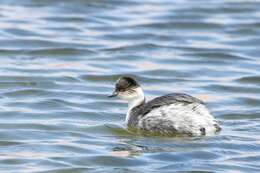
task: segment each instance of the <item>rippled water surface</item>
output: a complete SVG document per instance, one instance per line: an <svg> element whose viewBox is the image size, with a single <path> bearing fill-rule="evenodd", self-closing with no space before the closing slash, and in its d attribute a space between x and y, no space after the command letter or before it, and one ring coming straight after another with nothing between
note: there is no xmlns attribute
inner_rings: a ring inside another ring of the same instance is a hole
<svg viewBox="0 0 260 173"><path fill-rule="evenodd" d="M260 172L260 5L260 1L239 0L195 1L168 1L96 0L2 0L0 7L0 155L0 172L9 173L37 173L124 172L214 172ZM127 105L122 101L105 97L113 90L114 81L122 74L130 74L138 78L149 99L161 95L172 92L184 92L200 98L207 102L209 108L222 125L223 130L219 135L205 138L167 138L135 136L124 130L124 121Z"/></svg>

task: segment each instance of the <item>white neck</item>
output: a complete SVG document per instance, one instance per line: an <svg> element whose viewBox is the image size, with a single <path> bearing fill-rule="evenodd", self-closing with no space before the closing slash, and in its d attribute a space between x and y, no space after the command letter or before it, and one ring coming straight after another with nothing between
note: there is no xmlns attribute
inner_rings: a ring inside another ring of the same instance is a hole
<svg viewBox="0 0 260 173"><path fill-rule="evenodd" d="M137 93L137 96L129 100L128 101L128 110L126 118L126 123L127 123L130 117L130 113L133 108L140 105L141 104L145 101L145 97L143 91L141 87L139 87L135 89Z"/></svg>

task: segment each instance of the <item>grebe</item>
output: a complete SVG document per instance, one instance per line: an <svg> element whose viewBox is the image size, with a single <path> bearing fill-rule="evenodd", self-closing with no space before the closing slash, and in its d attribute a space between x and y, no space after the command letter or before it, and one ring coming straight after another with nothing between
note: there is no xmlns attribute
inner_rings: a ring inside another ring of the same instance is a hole
<svg viewBox="0 0 260 173"><path fill-rule="evenodd" d="M147 102L145 101L145 97L143 91L141 87L136 80L131 77L127 76L123 76L118 79L115 86L115 91L108 97L113 97L117 96L122 99L128 101L128 111L126 117L126 123L129 128L139 130L137 131L152 133L162 135L178 135L199 136L212 135L221 130L220 126L214 117L210 113L203 102L196 98L186 94L180 93L173 93L159 97Z"/></svg>

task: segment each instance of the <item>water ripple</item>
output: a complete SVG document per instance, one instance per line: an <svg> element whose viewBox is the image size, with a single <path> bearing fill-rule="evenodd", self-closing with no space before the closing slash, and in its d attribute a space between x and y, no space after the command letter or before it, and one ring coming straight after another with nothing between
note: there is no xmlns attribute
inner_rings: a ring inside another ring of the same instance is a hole
<svg viewBox="0 0 260 173"><path fill-rule="evenodd" d="M134 0L121 1L117 0L106 1L62 0L56 1L50 0L40 1L22 0L24 1L2 0L0 7L0 55L1 59L0 70L0 147L0 171L9 173L20 172L48 173L111 172L176 172L260 172L260 152L260 124L260 97L259 28L259 1L235 1L193 1L181 0L175 1L165 0L161 1L147 0L143 2ZM184 92L198 97L205 101L213 114L220 122L223 130L219 135L205 138L179 138L146 137L133 134L126 129L124 122L127 105L123 101L107 99L107 95L112 92L114 83L122 75L130 75L138 79L143 87L148 99L171 92Z"/></svg>

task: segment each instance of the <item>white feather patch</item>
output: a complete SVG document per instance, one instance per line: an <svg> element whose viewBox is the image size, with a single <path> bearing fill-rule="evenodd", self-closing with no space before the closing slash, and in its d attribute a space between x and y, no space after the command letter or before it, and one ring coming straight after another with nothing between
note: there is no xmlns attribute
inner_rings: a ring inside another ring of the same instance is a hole
<svg viewBox="0 0 260 173"><path fill-rule="evenodd" d="M174 104L162 106L153 110L144 116L139 122L137 128L142 129L151 130L155 129L160 129L168 134L167 129L171 129L168 127L173 127L180 133L188 133L194 136L200 136L202 133L200 128L205 128L205 135L211 135L215 134L217 121L214 118L209 112L205 105L198 103L186 104L181 103L177 104Z"/></svg>

